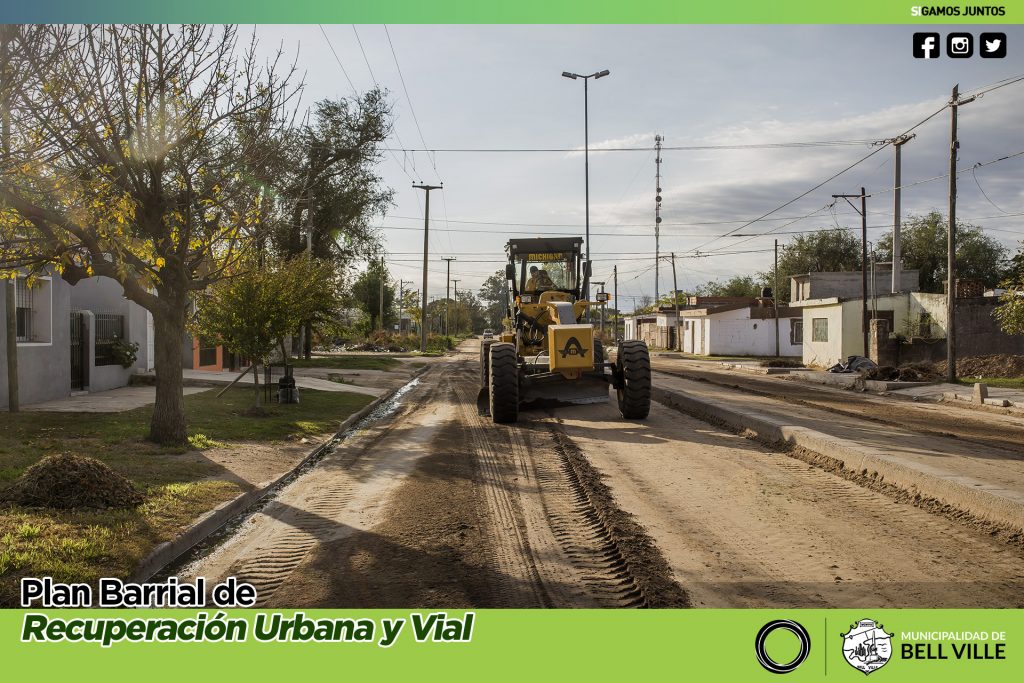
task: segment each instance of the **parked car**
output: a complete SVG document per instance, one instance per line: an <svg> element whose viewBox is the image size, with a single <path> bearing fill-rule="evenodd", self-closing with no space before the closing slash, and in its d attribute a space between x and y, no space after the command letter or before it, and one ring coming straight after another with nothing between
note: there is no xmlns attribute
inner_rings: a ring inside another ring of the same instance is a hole
<svg viewBox="0 0 1024 683"><path fill-rule="evenodd" d="M494 334L493 330L489 328L488 328L483 331L483 338L485 339L489 339L493 338Z"/></svg>

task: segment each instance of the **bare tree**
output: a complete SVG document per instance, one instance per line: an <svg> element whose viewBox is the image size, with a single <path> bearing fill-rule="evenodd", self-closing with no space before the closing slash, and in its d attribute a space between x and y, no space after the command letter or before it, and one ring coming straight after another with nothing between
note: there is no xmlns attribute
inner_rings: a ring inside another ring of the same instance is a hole
<svg viewBox="0 0 1024 683"><path fill-rule="evenodd" d="M95 275L111 277L121 284L127 297L152 313L155 331L156 404L148 436L160 443L183 442L187 436L182 391L182 349L186 317L193 293L229 275L255 242L268 200L263 182L273 148L265 143L284 130L291 101L297 91L293 67L280 68L281 53L264 65L256 60L253 42L240 49L235 27L123 25L115 26L22 26L17 33L13 67L20 85L11 98L11 150L0 169L0 199L7 208L0 215L0 268L52 268L70 283Z"/></svg>

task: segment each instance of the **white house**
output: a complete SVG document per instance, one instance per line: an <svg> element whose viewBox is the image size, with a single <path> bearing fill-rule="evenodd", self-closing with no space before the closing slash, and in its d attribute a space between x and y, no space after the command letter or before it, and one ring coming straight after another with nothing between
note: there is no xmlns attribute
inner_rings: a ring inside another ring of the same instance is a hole
<svg viewBox="0 0 1024 683"><path fill-rule="evenodd" d="M651 348L676 348L676 329L681 339L681 351L697 355L775 356L776 350L776 329L773 306L769 301L741 298L721 303L694 298L694 304L680 310L677 328L675 310L663 309L650 314L625 317L625 338L645 340ZM780 306L779 313L779 354L785 356L799 356L802 350L799 339L793 340L794 329L801 319L800 311Z"/></svg>
<svg viewBox="0 0 1024 683"><path fill-rule="evenodd" d="M854 355L868 355L868 350L864 348L863 317L863 299L859 297L828 297L791 302L791 306L802 311L802 357L804 364L810 366L829 367ZM915 292L904 292L895 294L888 293L869 300L868 318L886 319L891 334L940 338L945 337L946 295Z"/></svg>
<svg viewBox="0 0 1024 683"><path fill-rule="evenodd" d="M680 333L682 340L682 351L698 355L776 356L776 323L774 307L770 304L766 305L734 304L710 308L680 310ZM778 347L780 356L797 356L801 354L801 344L793 339L793 322L800 320L800 311L780 306L778 313Z"/></svg>
<svg viewBox="0 0 1024 683"><path fill-rule="evenodd" d="M148 312L124 298L121 286L114 280L102 277L88 278L72 286L53 273L37 277L31 288L26 277L15 278L16 336L18 363L19 402L26 405L66 397L77 391L100 391L126 385L133 372L152 368L152 328ZM124 369L113 352L116 340L139 344L135 364ZM0 370L0 408L6 408L8 403L7 373ZM6 365L6 335L0 334L0 365ZM0 295L0 322L4 316L5 298ZM1 286L12 286L9 281L3 281Z"/></svg>

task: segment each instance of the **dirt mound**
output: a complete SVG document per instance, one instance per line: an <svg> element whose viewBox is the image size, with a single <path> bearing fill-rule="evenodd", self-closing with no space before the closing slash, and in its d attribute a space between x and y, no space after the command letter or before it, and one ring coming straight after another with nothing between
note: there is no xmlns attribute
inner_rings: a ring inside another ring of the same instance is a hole
<svg viewBox="0 0 1024 683"><path fill-rule="evenodd" d="M47 457L30 467L9 487L0 493L0 501L35 507L46 507L62 509L83 508L122 508L136 506L142 502L143 496L131 482L102 462L91 458L62 454Z"/></svg>
<svg viewBox="0 0 1024 683"><path fill-rule="evenodd" d="M957 359L957 376L962 377L970 377L993 378L997 377L1012 378L1024 377L1024 356L1007 354L990 355L962 358ZM943 361L935 364L935 368L941 375L945 376L947 363Z"/></svg>
<svg viewBox="0 0 1024 683"><path fill-rule="evenodd" d="M779 358L777 359L766 360L759 363L760 367L779 368L800 368L804 367L802 362L796 360Z"/></svg>
<svg viewBox="0 0 1024 683"><path fill-rule="evenodd" d="M924 382L937 380L941 377L932 363L917 363L904 365L899 367L885 366L874 368L867 372L866 379L872 380L885 381Z"/></svg>

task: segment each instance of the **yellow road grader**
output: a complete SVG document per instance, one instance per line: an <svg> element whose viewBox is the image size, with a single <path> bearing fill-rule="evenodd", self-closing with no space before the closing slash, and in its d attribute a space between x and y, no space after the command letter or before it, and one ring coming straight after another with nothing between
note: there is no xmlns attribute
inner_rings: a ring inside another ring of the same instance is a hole
<svg viewBox="0 0 1024 683"><path fill-rule="evenodd" d="M507 315L501 335L482 341L480 352L480 389L478 404L481 413L490 415L496 423L515 423L521 406L535 402L581 404L608 401L608 385L615 389L620 413L625 419L645 419L649 414L651 395L651 373L648 349L642 341L619 341L615 362L605 359L602 341L596 337L593 325L583 321L589 307L607 304L608 295L600 292L597 302L585 300L592 264L581 257L582 237L512 239L506 244L508 292Z"/></svg>

